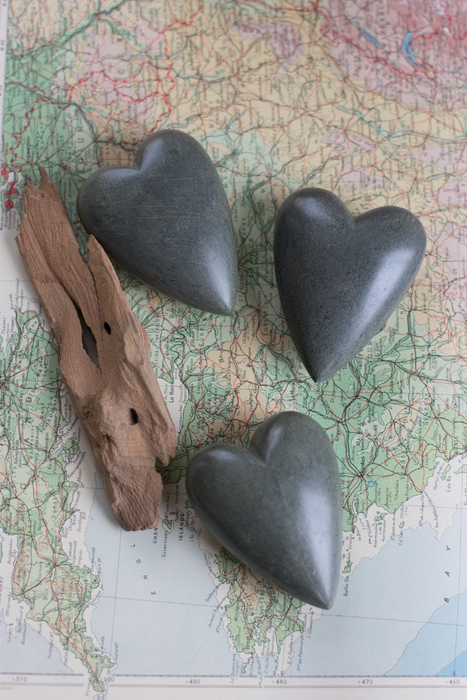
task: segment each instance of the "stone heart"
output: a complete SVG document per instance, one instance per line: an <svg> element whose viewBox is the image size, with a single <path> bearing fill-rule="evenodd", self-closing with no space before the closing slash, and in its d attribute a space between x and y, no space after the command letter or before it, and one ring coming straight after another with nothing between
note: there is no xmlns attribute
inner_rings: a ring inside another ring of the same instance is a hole
<svg viewBox="0 0 467 700"><path fill-rule="evenodd" d="M353 217L343 203L333 194L322 189L308 188L296 192L287 198L280 208L276 223L274 250L276 276L282 306L289 329L299 354L309 374L317 383L327 379L345 365L382 327L389 316L395 309L411 284L422 262L426 245L426 234L419 220L407 210L397 207L387 206Z"/></svg>
<svg viewBox="0 0 467 700"><path fill-rule="evenodd" d="M219 177L207 153L193 137L176 130L163 130L145 139L137 151L134 166L109 166L96 171L85 181L78 195L78 212L85 229L96 237L110 256L136 276L162 292L201 309L216 313L231 314L234 308L237 286L237 266L236 245L228 202Z"/></svg>
<svg viewBox="0 0 467 700"><path fill-rule="evenodd" d="M339 576L342 530L342 502L339 471L331 444L324 430L308 416L293 412L284 412L267 419L256 432L248 449L228 444L211 445L202 450L190 461L187 471L186 484L188 496L200 517L221 543L242 561L281 589L303 601L322 608L331 608L335 595Z"/></svg>

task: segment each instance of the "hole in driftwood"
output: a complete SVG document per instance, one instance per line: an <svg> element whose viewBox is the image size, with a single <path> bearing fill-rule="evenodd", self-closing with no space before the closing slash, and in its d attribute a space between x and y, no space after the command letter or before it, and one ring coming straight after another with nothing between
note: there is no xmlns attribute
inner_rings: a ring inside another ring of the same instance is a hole
<svg viewBox="0 0 467 700"><path fill-rule="evenodd" d="M130 408L129 410L130 414L130 424L132 424L133 425L138 423L138 415L135 409L134 408Z"/></svg>
<svg viewBox="0 0 467 700"><path fill-rule="evenodd" d="M111 329L110 325L106 322L104 322L104 328L108 335L112 334L111 333Z"/></svg>
<svg viewBox="0 0 467 700"><path fill-rule="evenodd" d="M86 323L80 308L79 308L75 302L73 302L81 325L82 331L82 344L84 349L89 357L96 367L100 367L99 366L97 347L96 341L91 329Z"/></svg>

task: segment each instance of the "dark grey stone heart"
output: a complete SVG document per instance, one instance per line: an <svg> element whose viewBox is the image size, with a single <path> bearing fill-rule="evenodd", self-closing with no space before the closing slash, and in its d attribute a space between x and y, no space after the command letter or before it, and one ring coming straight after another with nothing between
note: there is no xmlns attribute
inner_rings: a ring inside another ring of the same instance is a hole
<svg viewBox="0 0 467 700"><path fill-rule="evenodd" d="M229 314L234 310L238 278L236 246L229 206L221 181L207 153L193 137L176 130L164 130L151 135L141 144L132 167L109 166L96 171L85 181L78 195L78 212L85 229L97 238L109 255L134 275L160 291L195 307L216 313Z"/></svg>
<svg viewBox="0 0 467 700"><path fill-rule="evenodd" d="M281 589L303 601L322 608L330 608L335 596L339 575L342 532L342 499L338 466L331 444L324 430L308 416L293 412L284 412L267 419L255 433L249 449L227 444L211 445L200 451L188 464L186 481L187 493L199 516L221 543L242 561Z"/></svg>
<svg viewBox="0 0 467 700"><path fill-rule="evenodd" d="M410 212L399 207L385 206L354 218L337 196L323 189L309 188L298 191L287 198L281 207L276 222L274 252L276 275L281 302L289 329L299 354L309 374L317 382L327 379L345 365L379 331L401 300L414 279L423 259L426 245L426 234L419 220Z"/></svg>

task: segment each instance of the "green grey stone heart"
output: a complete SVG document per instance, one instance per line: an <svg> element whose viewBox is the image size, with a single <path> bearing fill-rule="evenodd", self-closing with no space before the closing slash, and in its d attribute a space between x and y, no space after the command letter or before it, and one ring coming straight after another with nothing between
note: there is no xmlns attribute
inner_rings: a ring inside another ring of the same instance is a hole
<svg viewBox="0 0 467 700"><path fill-rule="evenodd" d="M339 574L342 534L342 499L338 466L331 444L324 430L308 416L294 412L284 412L267 419L257 430L248 449L228 444L213 444L200 451L188 464L186 481L187 493L199 516L221 543L242 561L281 589L303 601L322 608L331 608L336 592Z"/></svg>
<svg viewBox="0 0 467 700"><path fill-rule="evenodd" d="M426 245L426 234L419 220L406 209L389 206L379 208L354 218L337 196L322 189L308 188L296 192L288 197L280 208L276 223L274 253L277 284L286 321L298 352L309 374L317 382L326 380L351 360L381 328L400 302L413 281L423 259Z"/></svg>
<svg viewBox="0 0 467 700"><path fill-rule="evenodd" d="M237 264L236 245L228 202L220 179L207 153L193 137L176 130L164 130L151 135L139 146L133 167L109 166L98 170L87 179L79 192L77 205L80 218L87 231L96 237L110 256L136 276L160 291L195 307L216 313L229 314L233 312L237 288Z"/></svg>

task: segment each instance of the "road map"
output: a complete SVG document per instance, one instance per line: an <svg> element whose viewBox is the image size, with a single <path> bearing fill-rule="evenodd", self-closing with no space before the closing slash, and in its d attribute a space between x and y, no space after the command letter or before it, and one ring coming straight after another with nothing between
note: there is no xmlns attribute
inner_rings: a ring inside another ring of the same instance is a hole
<svg viewBox="0 0 467 700"><path fill-rule="evenodd" d="M458 0L145 0L0 0L3 148L0 189L0 694L6 698L106 698L193 697L200 688L263 697L265 687L276 697L311 697L315 689L355 689L402 688L451 689L467 687L467 366L467 71L465 2ZM158 293L116 267L125 295L150 337L153 366L178 431L178 455L162 472L165 485L158 528L138 533L123 532L113 519L89 444L59 376L57 344L16 250L23 186L29 179L37 184L39 163L58 185L83 252L87 240L76 213L76 195L83 181L102 164L131 164L139 144L150 132L173 127L191 134L207 149L225 186L238 239L239 285L235 314L230 318L204 313ZM246 446L265 417L290 408L312 416L328 432L340 464L344 505L341 574L336 602L329 612L314 608L281 592L236 560L208 534L186 496L183 474L188 461L202 447L218 440ZM355 215L386 204L405 207L421 218L429 239L426 257L411 289L380 332L349 364L327 381L316 385L306 373L290 338L278 298L273 265L273 230L278 209L289 193L306 186L324 187L338 195Z"/></svg>

